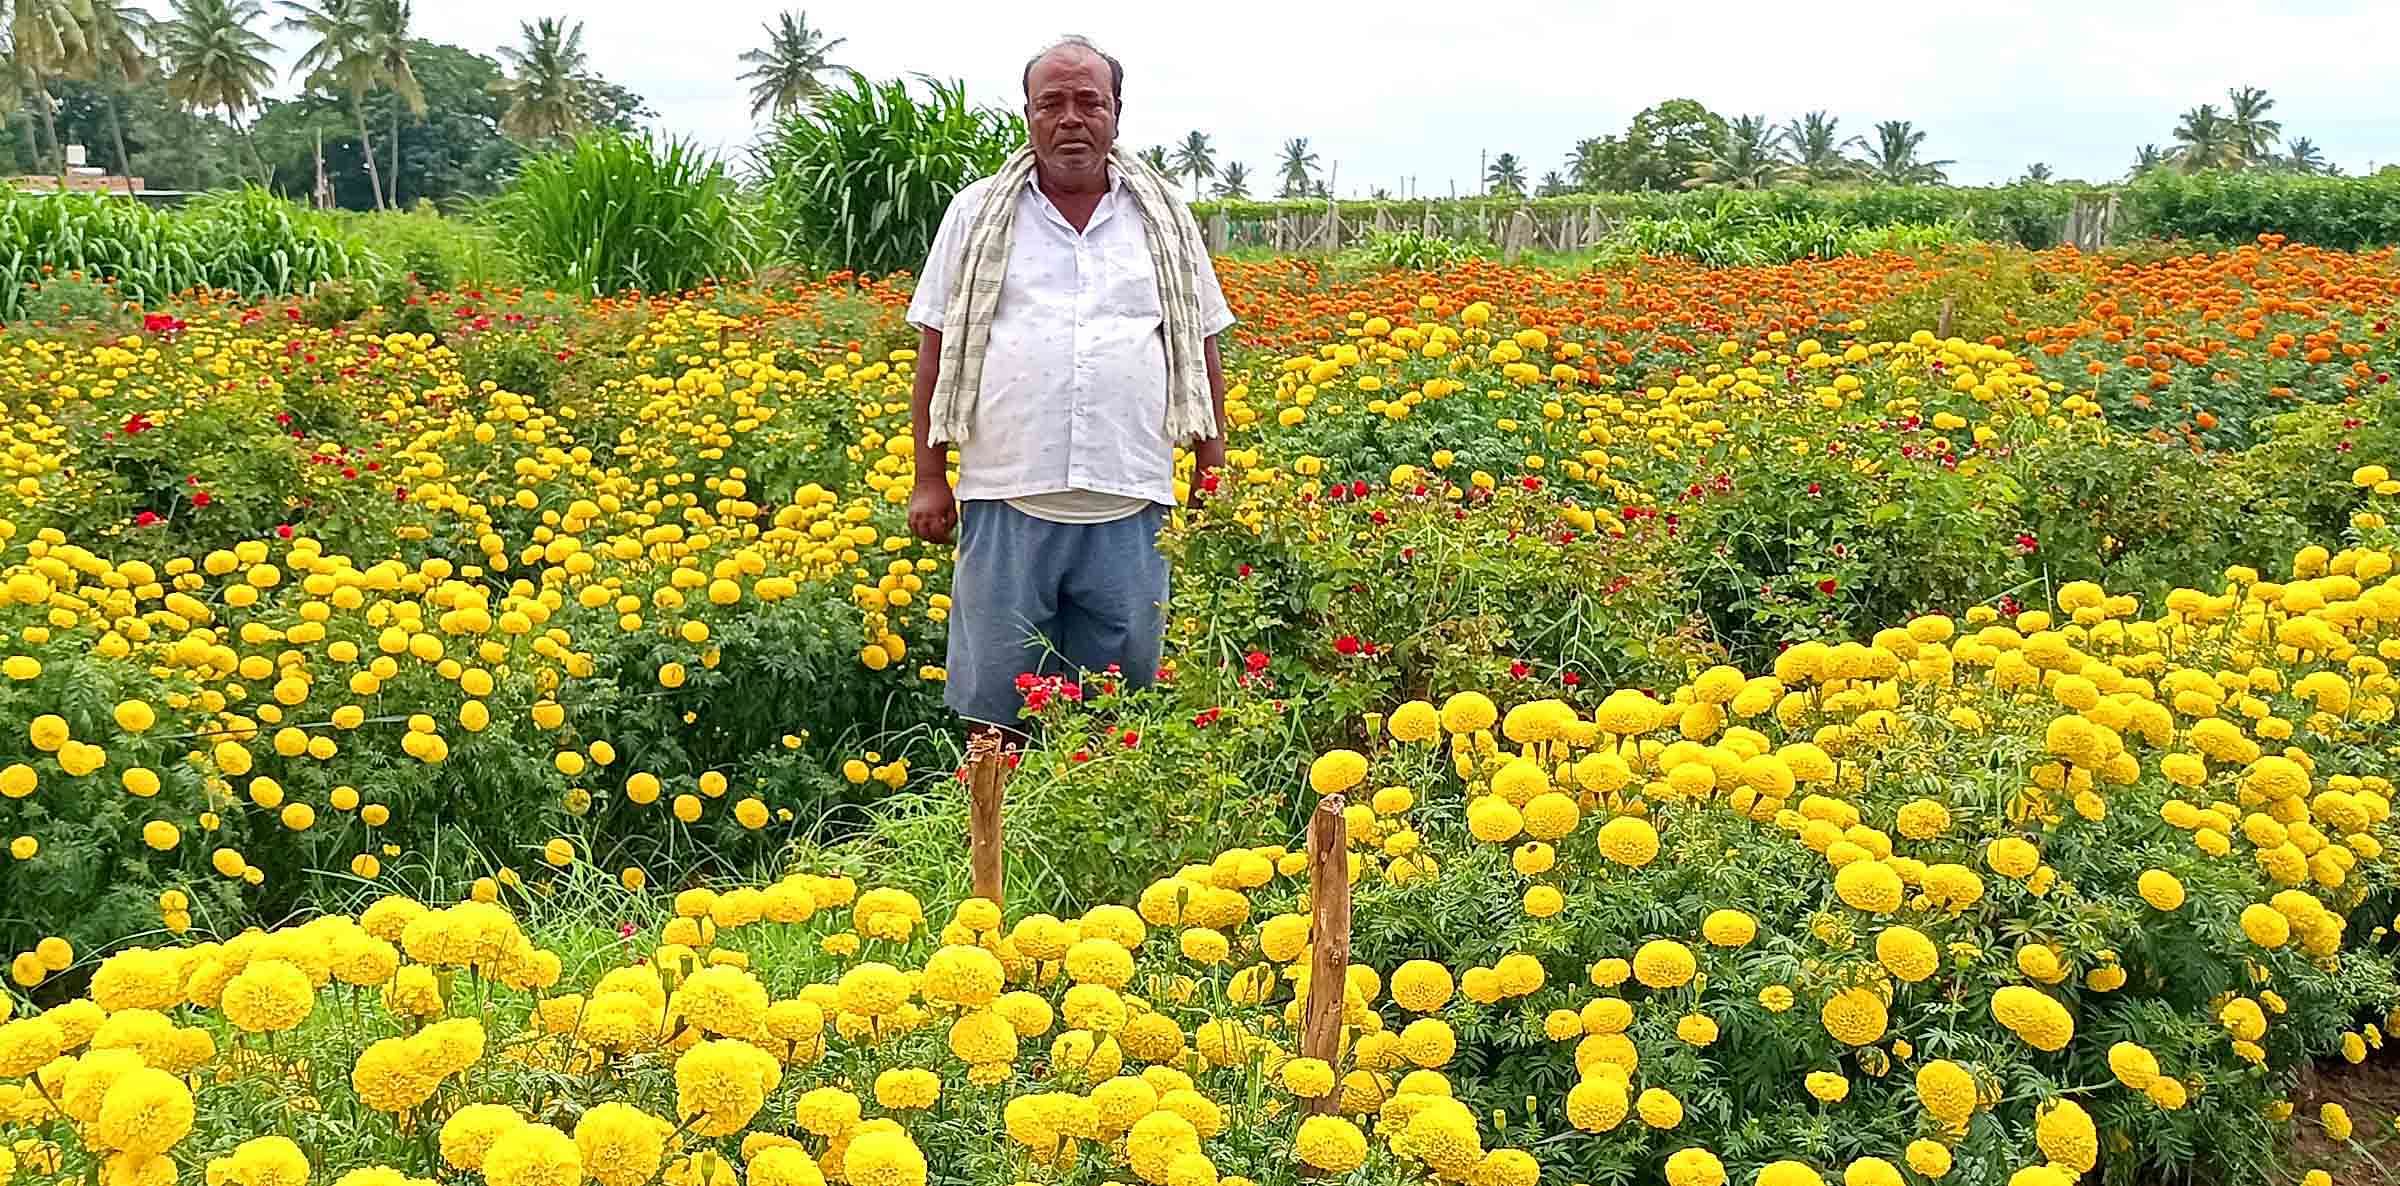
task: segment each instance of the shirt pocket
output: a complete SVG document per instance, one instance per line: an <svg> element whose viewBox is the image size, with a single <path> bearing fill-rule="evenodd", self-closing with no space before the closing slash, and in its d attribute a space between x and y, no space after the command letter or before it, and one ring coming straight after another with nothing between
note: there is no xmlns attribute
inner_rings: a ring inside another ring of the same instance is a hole
<svg viewBox="0 0 2400 1186"><path fill-rule="evenodd" d="M1104 304L1109 311L1129 319L1163 321L1163 306L1154 265L1145 240L1137 236L1130 243L1113 246L1107 253L1105 271L1107 287Z"/></svg>

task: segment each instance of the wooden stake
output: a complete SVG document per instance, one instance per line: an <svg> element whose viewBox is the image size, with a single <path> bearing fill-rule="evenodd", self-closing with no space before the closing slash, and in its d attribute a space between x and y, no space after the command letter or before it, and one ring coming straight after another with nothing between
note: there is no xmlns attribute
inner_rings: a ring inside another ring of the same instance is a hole
<svg viewBox="0 0 2400 1186"><path fill-rule="evenodd" d="M1311 819L1308 838L1308 860L1312 908L1312 956L1308 995L1305 1004L1300 1050L1302 1056L1320 1059L1338 1070L1340 1041L1351 941L1351 889L1348 875L1345 798L1337 794L1324 797ZM1339 1086L1333 1092L1307 1102L1308 1114L1331 1114L1338 1108Z"/></svg>
<svg viewBox="0 0 2400 1186"><path fill-rule="evenodd" d="M970 798L970 855L973 893L1003 906L1003 848L1002 815L1003 789L1009 774L998 731L985 731L970 738L967 753L967 776Z"/></svg>
<svg viewBox="0 0 2400 1186"><path fill-rule="evenodd" d="M1955 301L1955 297L1945 296L1940 307L1935 335L1938 340L1947 341L1951 334Z"/></svg>

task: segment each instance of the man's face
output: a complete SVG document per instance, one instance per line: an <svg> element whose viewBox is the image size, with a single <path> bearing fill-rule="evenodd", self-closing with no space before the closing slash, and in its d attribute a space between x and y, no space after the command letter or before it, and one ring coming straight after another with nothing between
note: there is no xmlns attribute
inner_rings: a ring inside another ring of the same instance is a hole
<svg viewBox="0 0 2400 1186"><path fill-rule="evenodd" d="M1032 145L1038 161L1053 173L1082 174L1100 170L1115 140L1117 115L1109 66L1097 54L1071 47L1046 56L1034 66L1029 78L1026 116Z"/></svg>

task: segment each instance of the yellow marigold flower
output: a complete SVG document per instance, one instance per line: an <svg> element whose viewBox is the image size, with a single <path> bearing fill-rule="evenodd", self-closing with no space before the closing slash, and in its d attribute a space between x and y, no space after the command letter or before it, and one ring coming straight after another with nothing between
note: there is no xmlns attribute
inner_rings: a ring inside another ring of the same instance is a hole
<svg viewBox="0 0 2400 1186"><path fill-rule="evenodd" d="M1654 1129L1672 1129L1679 1126L1684 1116L1684 1107L1677 1097L1665 1089L1653 1087L1642 1090L1635 1102L1635 1111L1645 1124Z"/></svg>
<svg viewBox="0 0 2400 1186"><path fill-rule="evenodd" d="M2096 1164L2099 1150L2096 1127L2090 1115L2076 1102L2063 1098L2044 1103L2036 1112L2036 1144L2053 1164L2062 1166L2078 1175L2091 1172Z"/></svg>
<svg viewBox="0 0 2400 1186"><path fill-rule="evenodd" d="M1721 1160L1709 1150L1695 1146L1679 1150L1668 1157L1664 1169L1669 1186L1725 1186L1727 1176Z"/></svg>
<svg viewBox="0 0 2400 1186"><path fill-rule="evenodd" d="M2155 909L2171 912L2180 908L2186 897L2184 887L2178 879L2164 870L2154 868L2144 871L2137 880L2137 888L2141 897Z"/></svg>
<svg viewBox="0 0 2400 1186"><path fill-rule="evenodd" d="M1387 720L1386 727L1393 739L1405 743L1425 742L1435 739L1443 725L1441 713L1429 702L1422 700L1412 700L1397 707Z"/></svg>
<svg viewBox="0 0 2400 1186"><path fill-rule="evenodd" d="M1294 1155L1305 1165L1328 1175L1348 1174L1364 1163L1367 1150L1366 1138L1356 1125L1338 1116L1316 1115L1303 1120L1295 1136Z"/></svg>
<svg viewBox="0 0 2400 1186"><path fill-rule="evenodd" d="M1632 965L1635 978L1646 987L1663 990L1678 988L1689 982L1696 972L1696 959L1691 950L1682 943L1665 939L1647 941L1637 952Z"/></svg>
<svg viewBox="0 0 2400 1186"><path fill-rule="evenodd" d="M1313 760L1309 772L1310 785L1319 795L1324 796L1346 792L1363 782L1368 770L1368 762L1364 755L1350 749L1334 749Z"/></svg>
<svg viewBox="0 0 2400 1186"><path fill-rule="evenodd" d="M1780 1160L1763 1166L1755 1180L1756 1186L1825 1186L1823 1177L1812 1168L1800 1162L1789 1160Z"/></svg>
<svg viewBox="0 0 2400 1186"><path fill-rule="evenodd" d="M1821 1102L1840 1103L1850 1094L1850 1084L1847 1078L1837 1073L1824 1071L1812 1071L1805 1076L1805 1087L1810 1095Z"/></svg>
<svg viewBox="0 0 2400 1186"><path fill-rule="evenodd" d="M1705 940L1713 946L1732 948L1744 947L1753 941L1757 933L1757 923L1753 917L1739 910L1721 909L1712 912L1703 920L1702 933Z"/></svg>
<svg viewBox="0 0 2400 1186"><path fill-rule="evenodd" d="M1865 1046L1881 1038L1888 1026L1888 1015L1883 998L1870 988L1857 986L1842 990L1829 997L1821 1008L1820 1020L1827 1032L1837 1040L1852 1046Z"/></svg>
<svg viewBox="0 0 2400 1186"><path fill-rule="evenodd" d="M1440 712L1440 722L1444 730L1453 735L1471 734L1489 727L1498 720L1498 710L1489 697L1477 692L1468 691L1454 694L1445 701Z"/></svg>
<svg viewBox="0 0 2400 1186"><path fill-rule="evenodd" d="M1654 827L1646 820L1632 816L1618 816L1602 826L1598 834L1598 845L1603 856L1615 863L1630 868L1642 868L1654 860L1660 849L1660 839Z"/></svg>
<svg viewBox="0 0 2400 1186"><path fill-rule="evenodd" d="M1992 994L1990 1008L1995 1020L2037 1049L2047 1052L2062 1050L2074 1033L2074 1018L2057 1000L2036 989L2021 985L2010 985L1998 989Z"/></svg>
<svg viewBox="0 0 2400 1186"><path fill-rule="evenodd" d="M1938 1180L1946 1176L1952 1167L1953 1159L1950 1150L1939 1142L1928 1139L1919 1139L1911 1142L1905 1151L1905 1159L1913 1170L1925 1177Z"/></svg>
<svg viewBox="0 0 2400 1186"><path fill-rule="evenodd" d="M1939 952L1932 940L1917 929L1905 926L1891 926L1878 933L1875 946L1878 963L1896 978L1911 983L1922 982L1939 969Z"/></svg>

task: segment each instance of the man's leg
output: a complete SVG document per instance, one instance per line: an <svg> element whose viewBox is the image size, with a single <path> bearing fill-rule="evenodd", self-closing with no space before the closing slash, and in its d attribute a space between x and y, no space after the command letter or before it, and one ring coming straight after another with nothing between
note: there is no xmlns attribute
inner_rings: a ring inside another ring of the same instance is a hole
<svg viewBox="0 0 2400 1186"><path fill-rule="evenodd" d="M1160 662L1169 578L1168 562L1155 544L1169 508L1155 504L1134 515L1079 529L1084 533L1065 573L1058 607L1057 638L1068 662L1088 672L1099 673L1116 664L1129 688L1143 688L1152 684Z"/></svg>
<svg viewBox="0 0 2400 1186"><path fill-rule="evenodd" d="M1057 630L1063 551L1051 536L1059 526L1029 517L1000 501L977 501L962 504L948 630L946 705L970 725L997 727L1021 740L1026 734L1016 676L1039 668Z"/></svg>

